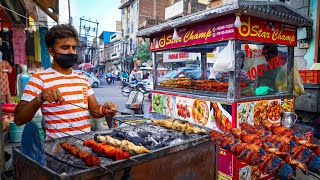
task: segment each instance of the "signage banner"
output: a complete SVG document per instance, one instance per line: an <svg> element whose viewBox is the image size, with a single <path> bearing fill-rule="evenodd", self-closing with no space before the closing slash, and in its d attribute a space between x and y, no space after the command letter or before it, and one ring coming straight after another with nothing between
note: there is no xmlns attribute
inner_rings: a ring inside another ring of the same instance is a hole
<svg viewBox="0 0 320 180"><path fill-rule="evenodd" d="M240 28L236 28L236 39L246 40L250 40L260 42L264 42L276 44L280 44L292 46L296 46L297 44L297 32L296 27L290 25L286 25L281 23L276 22L272 22L265 20L257 18L245 16L241 16L241 20L242 24Z"/></svg>
<svg viewBox="0 0 320 180"><path fill-rule="evenodd" d="M228 17L213 19L209 21L203 22L200 24L178 28L177 27L177 31L179 38L178 40L172 40L173 33L173 29L162 34L161 36L153 38L153 42L150 47L151 51L167 49L178 48L184 46L188 46L221 41L229 39L234 39L235 35L235 29L233 24L235 18L232 16L226 16Z"/></svg>
<svg viewBox="0 0 320 180"><path fill-rule="evenodd" d="M196 53L180 52L164 52L163 55L163 62L167 62L165 63L172 62L177 62L194 61L199 61L200 58L201 60L201 53Z"/></svg>
<svg viewBox="0 0 320 180"><path fill-rule="evenodd" d="M169 49L178 48L186 46L191 46L214 42L223 41L230 39L237 39L249 41L263 42L276 44L280 44L292 46L297 46L297 27L277 22L270 21L263 19L243 15L240 17L242 26L239 28L234 27L235 16L225 16L221 18L217 18L204 21L200 23L189 25L184 27L180 27L176 28L179 39L175 40L172 39L173 35L173 28L169 31L164 32L158 36L152 38L150 49L151 51L155 51Z"/></svg>

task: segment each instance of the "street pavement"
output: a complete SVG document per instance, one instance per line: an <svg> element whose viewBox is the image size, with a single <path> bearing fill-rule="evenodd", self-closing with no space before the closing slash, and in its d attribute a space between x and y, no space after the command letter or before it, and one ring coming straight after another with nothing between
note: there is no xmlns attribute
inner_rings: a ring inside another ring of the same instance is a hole
<svg viewBox="0 0 320 180"><path fill-rule="evenodd" d="M121 83L120 81L116 81L113 83L109 85L107 84L105 79L100 79L101 85L97 88L93 88L93 90L95 94L97 100L100 104L104 104L106 102L110 101L116 103L118 106L118 110L124 112L126 112L125 104L128 98L128 97L123 96L121 93L120 84ZM144 103L144 113L148 113L151 100L146 97L144 99L143 105Z"/></svg>

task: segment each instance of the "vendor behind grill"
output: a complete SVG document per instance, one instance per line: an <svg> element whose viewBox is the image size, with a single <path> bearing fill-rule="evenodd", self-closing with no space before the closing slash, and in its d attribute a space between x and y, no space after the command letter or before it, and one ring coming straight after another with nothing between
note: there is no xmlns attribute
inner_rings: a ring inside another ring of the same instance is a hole
<svg viewBox="0 0 320 180"><path fill-rule="evenodd" d="M14 122L18 125L22 125L31 121L40 107L43 115L43 116L47 138L53 138L66 136L65 132L72 135L79 134L83 131L90 132L90 119L88 111L70 104L71 103L94 111L109 117L113 117L116 115L117 107L114 103L108 102L101 106L97 101L85 75L72 69L73 65L77 62L78 58L76 51L77 44L79 43L78 34L74 27L70 25L61 24L53 27L47 31L45 39L49 54L53 57L53 62L52 67L40 72L35 73L28 82L23 93L21 100L15 109L15 115ZM92 117L101 118L102 116L91 112Z"/></svg>

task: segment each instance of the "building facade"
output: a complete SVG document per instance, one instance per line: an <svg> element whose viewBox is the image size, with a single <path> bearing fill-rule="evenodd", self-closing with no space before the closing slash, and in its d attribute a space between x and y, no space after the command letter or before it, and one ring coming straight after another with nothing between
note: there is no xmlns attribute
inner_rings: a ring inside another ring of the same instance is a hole
<svg viewBox="0 0 320 180"><path fill-rule="evenodd" d="M122 69L130 72L134 67L137 55L137 49L138 45L142 43L142 39L135 37L139 29L148 27L159 24L159 23L164 22L165 18L165 8L169 6L169 0L121 0L121 3L119 7L121 10L122 38L123 36L122 43L123 48L121 53L121 65Z"/></svg>

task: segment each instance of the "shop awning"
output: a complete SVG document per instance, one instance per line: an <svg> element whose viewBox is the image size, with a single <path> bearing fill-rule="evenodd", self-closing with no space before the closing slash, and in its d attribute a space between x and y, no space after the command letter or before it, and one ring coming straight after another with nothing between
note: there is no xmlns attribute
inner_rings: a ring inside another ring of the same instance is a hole
<svg viewBox="0 0 320 180"><path fill-rule="evenodd" d="M14 23L18 23L25 24L26 22L26 18L22 17L17 14L24 15L26 14L25 8L24 8L22 3L19 1L6 0L2 0L1 2L1 6L3 6L7 14Z"/></svg>
<svg viewBox="0 0 320 180"><path fill-rule="evenodd" d="M13 22L18 23L26 24L26 18L21 16L30 16L36 21L38 21L38 17L36 9L36 5L37 6L44 11L44 13L51 17L54 21L58 21L58 0L20 0L16 1L10 0L1 0L1 5L5 7L6 12Z"/></svg>
<svg viewBox="0 0 320 180"><path fill-rule="evenodd" d="M28 15L32 17L35 21L38 21L38 17L37 13L36 6L32 0L20 0L23 5L24 6L26 10Z"/></svg>
<svg viewBox="0 0 320 180"><path fill-rule="evenodd" d="M59 7L58 0L33 0L36 5L40 8L55 21L57 22L58 21Z"/></svg>
<svg viewBox="0 0 320 180"><path fill-rule="evenodd" d="M280 22L284 22L287 24L297 26L299 27L312 26L312 19L303 15L302 14L286 4L282 2L268 1L236 1L236 2L218 7L208 9L179 18L148 28L138 31L137 36L140 37L151 37L152 34L156 34L168 30L173 30L173 28L176 28L214 18L237 12L241 12L241 14L257 17L268 17L268 19Z"/></svg>

